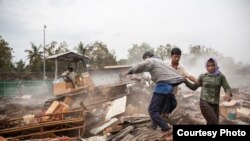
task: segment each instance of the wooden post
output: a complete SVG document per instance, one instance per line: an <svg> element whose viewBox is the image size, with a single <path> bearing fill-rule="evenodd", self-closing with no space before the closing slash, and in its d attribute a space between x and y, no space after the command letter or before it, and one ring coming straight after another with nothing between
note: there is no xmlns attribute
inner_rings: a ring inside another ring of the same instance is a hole
<svg viewBox="0 0 250 141"><path fill-rule="evenodd" d="M55 78L53 79L57 79L58 68L57 57L55 60Z"/></svg>

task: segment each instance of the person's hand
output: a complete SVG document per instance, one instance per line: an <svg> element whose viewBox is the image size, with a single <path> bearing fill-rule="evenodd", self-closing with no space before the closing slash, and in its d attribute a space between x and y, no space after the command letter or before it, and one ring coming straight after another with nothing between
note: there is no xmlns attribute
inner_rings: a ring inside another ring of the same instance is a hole
<svg viewBox="0 0 250 141"><path fill-rule="evenodd" d="M227 95L225 95L224 98L225 101L230 102L232 98L231 96Z"/></svg>
<svg viewBox="0 0 250 141"><path fill-rule="evenodd" d="M122 76L126 76L130 74L127 73L130 71L126 71L121 73Z"/></svg>
<svg viewBox="0 0 250 141"><path fill-rule="evenodd" d="M187 82L188 80L188 78L184 77L184 82Z"/></svg>
<svg viewBox="0 0 250 141"><path fill-rule="evenodd" d="M134 74L131 72L133 71L129 69L129 70L125 72L125 76L126 75Z"/></svg>
<svg viewBox="0 0 250 141"><path fill-rule="evenodd" d="M125 75L129 75L130 71L128 71L130 70L126 71Z"/></svg>
<svg viewBox="0 0 250 141"><path fill-rule="evenodd" d="M186 85L188 83L188 79L185 77L184 76L184 81L183 81Z"/></svg>

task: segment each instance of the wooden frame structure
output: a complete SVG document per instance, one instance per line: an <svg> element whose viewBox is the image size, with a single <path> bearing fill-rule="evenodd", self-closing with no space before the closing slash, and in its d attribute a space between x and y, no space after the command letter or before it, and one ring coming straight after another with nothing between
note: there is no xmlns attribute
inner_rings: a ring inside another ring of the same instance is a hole
<svg viewBox="0 0 250 141"><path fill-rule="evenodd" d="M51 60L55 60L55 79L57 79L58 73L57 75L58 71L58 61L69 62L74 62L77 69L77 65L76 65L78 61L82 61L86 62L86 60L87 60L91 57L89 57L85 55L84 56L80 54L72 52L66 52L62 53L50 56L45 59Z"/></svg>
<svg viewBox="0 0 250 141"><path fill-rule="evenodd" d="M23 118L10 119L10 120L5 121L1 121L1 124L7 128L1 129L0 130L0 136L2 136L11 140L19 139L23 140L24 139L31 139L50 138L54 138L57 136L65 136L65 135L69 137L82 137L84 133L85 129L85 113L83 109L79 110L77 110L61 113L56 113L38 116L35 117L35 120L38 121L37 123L34 123L25 125L22 123L23 119ZM46 116L52 116L60 117L60 120L55 120L43 122L39 122L44 117Z"/></svg>

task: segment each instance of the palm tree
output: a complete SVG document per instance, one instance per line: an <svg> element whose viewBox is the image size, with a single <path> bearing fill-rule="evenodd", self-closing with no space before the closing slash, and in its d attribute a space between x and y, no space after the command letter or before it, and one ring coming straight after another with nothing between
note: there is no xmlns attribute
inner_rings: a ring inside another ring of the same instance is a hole
<svg viewBox="0 0 250 141"><path fill-rule="evenodd" d="M77 52L78 53L82 55L84 55L86 50L87 49L89 45L84 45L84 43L82 42L80 42L77 47L74 48Z"/></svg>
<svg viewBox="0 0 250 141"><path fill-rule="evenodd" d="M85 45L83 44L85 43L81 42L77 45L79 46L74 47L74 50L78 53L84 56L86 55L88 47L89 48L90 47L89 44ZM87 62L88 62L85 58L82 63L83 69L85 71L87 71Z"/></svg>
<svg viewBox="0 0 250 141"><path fill-rule="evenodd" d="M41 62L42 62L43 52L39 50L42 48L41 44L38 48L34 43L31 42L31 47L30 51L29 49L27 49L24 51L28 53L27 58L29 59L29 63L30 67L33 71L37 71L37 64ZM34 67L31 67L32 66Z"/></svg>

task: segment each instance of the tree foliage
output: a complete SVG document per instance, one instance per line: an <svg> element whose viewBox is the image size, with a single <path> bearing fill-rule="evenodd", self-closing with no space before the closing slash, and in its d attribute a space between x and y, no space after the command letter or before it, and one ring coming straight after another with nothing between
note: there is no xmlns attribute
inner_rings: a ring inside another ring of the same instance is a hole
<svg viewBox="0 0 250 141"><path fill-rule="evenodd" d="M157 47L156 52L155 54L161 58L163 60L168 59L166 58L170 58L171 54L171 49L174 47L170 44L166 44L165 46L163 45L159 45L161 46Z"/></svg>
<svg viewBox="0 0 250 141"><path fill-rule="evenodd" d="M82 55L85 55L85 53L89 45L86 45L82 42L80 42L76 48L75 46L74 50L76 50L76 52Z"/></svg>
<svg viewBox="0 0 250 141"><path fill-rule="evenodd" d="M14 63L12 67L12 69L17 75L18 79L21 79L22 77L22 73L24 73L27 69L27 67L24 61L22 59L20 60L19 61Z"/></svg>
<svg viewBox="0 0 250 141"><path fill-rule="evenodd" d="M199 56L205 56L203 55L212 56L219 56L220 54L212 48L207 48L203 46L199 45L193 45L195 46L190 46L189 49L189 54Z"/></svg>
<svg viewBox="0 0 250 141"><path fill-rule="evenodd" d="M97 41L87 47L85 53L86 51L86 55L90 57L90 58L89 62L92 68L103 68L104 66L111 65L116 65L117 63L115 53L114 51L109 51L109 50L105 44L101 42Z"/></svg>
<svg viewBox="0 0 250 141"><path fill-rule="evenodd" d="M54 41L50 42L47 46L46 44L45 51L46 57L61 53L67 52L69 51L67 42L65 41L64 41L60 43L56 42L57 41ZM54 71L55 67L55 62L51 60L46 60L46 71ZM61 72L59 71L64 71L66 69L65 64L65 62L60 62L59 60L58 65L58 71Z"/></svg>
<svg viewBox="0 0 250 141"><path fill-rule="evenodd" d="M81 42L77 45L79 46L74 47L74 49L77 53L82 55L85 56L86 56L86 51L89 46L88 44L86 45L85 46L84 42ZM84 62L79 62L82 63L78 66L81 70L82 68L84 72L87 71L87 63L86 65L87 61L87 60L82 61Z"/></svg>
<svg viewBox="0 0 250 141"><path fill-rule="evenodd" d="M3 38L2 40L2 36L0 36L0 71L7 71L11 69L12 61L13 55L12 57L13 50L14 49L10 48L8 42L6 42Z"/></svg>
<svg viewBox="0 0 250 141"><path fill-rule="evenodd" d="M40 46L36 46L35 44L31 42L31 49L27 49L24 51L28 53L27 57L29 61L29 65L30 71L37 72L41 72L41 66L42 64L43 52L39 50L43 49L42 48L41 44Z"/></svg>
<svg viewBox="0 0 250 141"><path fill-rule="evenodd" d="M117 64L118 62L118 65L127 65L128 64L128 60L126 59L122 59L118 60Z"/></svg>
<svg viewBox="0 0 250 141"><path fill-rule="evenodd" d="M47 45L46 44L45 51L46 56L49 56L61 53L67 52L69 51L67 42L65 41L64 41L60 43L56 42L57 41L53 41Z"/></svg>
<svg viewBox="0 0 250 141"><path fill-rule="evenodd" d="M128 63L131 64L137 63L141 61L142 59L142 55L143 55L145 51L150 51L154 52L154 49L148 44L144 42L139 45L137 44L133 44L132 48L128 49Z"/></svg>

